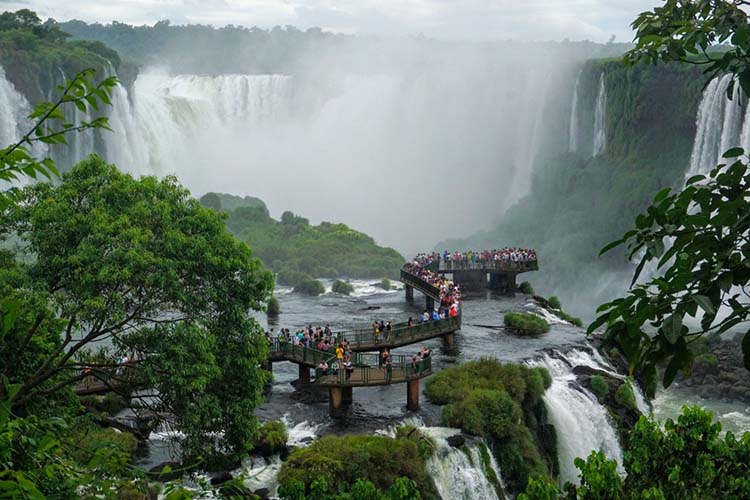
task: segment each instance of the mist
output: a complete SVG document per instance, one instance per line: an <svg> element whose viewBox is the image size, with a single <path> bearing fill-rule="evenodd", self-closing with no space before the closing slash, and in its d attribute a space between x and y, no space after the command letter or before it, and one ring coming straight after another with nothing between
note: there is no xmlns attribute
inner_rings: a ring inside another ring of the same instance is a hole
<svg viewBox="0 0 750 500"><path fill-rule="evenodd" d="M167 62L143 67L112 115L114 133L106 137L106 156L122 169L136 173L173 174L196 195L213 191L261 197L276 216L287 209L316 221L342 221L371 235L379 242L407 254L430 248L445 237L465 237L488 226L527 191L536 160L567 148L564 115L582 53L579 46L561 44L451 43L412 39L390 40L348 38L295 53L293 68L283 74L179 74Z"/></svg>

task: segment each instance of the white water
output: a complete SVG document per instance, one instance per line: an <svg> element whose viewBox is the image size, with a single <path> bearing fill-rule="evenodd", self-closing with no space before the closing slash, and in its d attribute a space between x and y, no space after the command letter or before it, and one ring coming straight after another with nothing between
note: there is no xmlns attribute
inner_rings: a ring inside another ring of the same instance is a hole
<svg viewBox="0 0 750 500"><path fill-rule="evenodd" d="M419 430L434 441L436 448L426 465L428 473L433 479L440 495L445 500L495 500L500 498L491 482L487 478L482 466L480 443L466 444L468 454L461 450L451 446L446 442L447 438L458 433L456 429L436 427L424 427ZM490 452L491 466L497 478L501 478L499 468Z"/></svg>
<svg viewBox="0 0 750 500"><path fill-rule="evenodd" d="M578 148L579 119L578 118L578 89L581 73L580 69L575 81L573 95L571 105L571 110L569 128L569 152L576 152Z"/></svg>
<svg viewBox="0 0 750 500"><path fill-rule="evenodd" d="M597 98L594 115L594 126L593 149L592 156L597 156L605 152L606 148L606 113L607 99L604 73L602 72L600 76L599 88Z"/></svg>
<svg viewBox="0 0 750 500"><path fill-rule="evenodd" d="M586 458L593 450L601 450L608 458L617 460L619 469L622 473L622 449L619 442L617 430L611 421L605 408L597 401L596 397L578 384L571 368L577 364L592 364L601 369L598 363L589 355L581 351L574 350L567 354L556 352L554 356L545 353L536 363L547 368L552 376L552 384L543 397L548 410L551 423L555 426L558 440L558 456L560 467L560 479L563 484L565 481L578 482L578 471L573 464L576 457Z"/></svg>
<svg viewBox="0 0 750 500"><path fill-rule="evenodd" d="M16 143L30 130L32 123L27 117L32 111L30 103L27 100L6 77L4 69L0 66L0 148L4 148ZM31 153L36 156L41 156L45 154L47 150L46 145L37 142L31 149ZM27 180L22 178L18 180L23 184ZM0 184L0 188L3 188L3 184Z"/></svg>
<svg viewBox="0 0 750 500"><path fill-rule="evenodd" d="M686 176L690 177L699 174L706 174L719 164L727 162L721 156L730 148L741 146L750 151L750 119L743 111L743 106L739 91L739 84L734 85L732 101L727 99L727 91L733 75L725 75L713 79L707 86L703 94L696 120L696 133L689 167Z"/></svg>

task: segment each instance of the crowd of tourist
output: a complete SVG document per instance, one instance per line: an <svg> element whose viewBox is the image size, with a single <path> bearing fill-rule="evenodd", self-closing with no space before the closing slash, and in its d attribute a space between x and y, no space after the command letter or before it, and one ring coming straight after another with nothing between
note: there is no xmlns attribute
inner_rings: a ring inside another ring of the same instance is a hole
<svg viewBox="0 0 750 500"><path fill-rule="evenodd" d="M480 252L474 251L449 253L446 249L441 256L438 256L438 260L442 259L448 269L455 268L478 267L491 267L495 264L529 262L533 262L537 260L536 250L531 249L506 247L502 249L485 250Z"/></svg>
<svg viewBox="0 0 750 500"><path fill-rule="evenodd" d="M455 317L460 310L461 294L460 286L454 283L449 279L442 275L427 268L426 266L440 259L439 254L419 254L412 263L408 263L402 268L407 272L428 283L439 289L440 308L449 310L447 314L451 317Z"/></svg>

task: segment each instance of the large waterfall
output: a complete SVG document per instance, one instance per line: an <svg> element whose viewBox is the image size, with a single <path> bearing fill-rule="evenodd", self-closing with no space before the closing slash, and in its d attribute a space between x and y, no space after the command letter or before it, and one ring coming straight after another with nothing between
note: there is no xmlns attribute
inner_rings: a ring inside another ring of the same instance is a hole
<svg viewBox="0 0 750 500"><path fill-rule="evenodd" d="M571 103L571 108L569 128L569 152L576 152L578 148L579 119L578 118L578 89L582 70L579 71L575 81L573 95Z"/></svg>
<svg viewBox="0 0 750 500"><path fill-rule="evenodd" d="M603 153L606 149L606 113L607 99L604 73L602 72L600 76L599 87L594 113L594 127L593 150L593 156L597 156Z"/></svg>
<svg viewBox="0 0 750 500"><path fill-rule="evenodd" d="M750 118L745 110L744 99L740 97L739 83L735 82L731 101L727 99L728 88L733 79L732 75L727 74L711 80L704 91L696 119L696 134L687 175L689 177L698 174L706 174L719 164L727 162L721 158L723 153L734 147L743 147L746 151L750 150Z"/></svg>
<svg viewBox="0 0 750 500"><path fill-rule="evenodd" d="M548 410L551 423L556 427L561 482L569 481L577 483L579 471L574 466L575 457L585 458L594 450L601 450L608 458L617 460L618 466L622 472L622 452L617 430L609 418L606 408L599 403L595 395L579 385L572 370L574 366L584 365L611 372L611 367L596 356L581 350L574 350L567 353L557 351L546 353L534 363L543 366L548 369L554 381L543 397ZM647 410L645 400L639 395L639 406L643 406L642 411Z"/></svg>

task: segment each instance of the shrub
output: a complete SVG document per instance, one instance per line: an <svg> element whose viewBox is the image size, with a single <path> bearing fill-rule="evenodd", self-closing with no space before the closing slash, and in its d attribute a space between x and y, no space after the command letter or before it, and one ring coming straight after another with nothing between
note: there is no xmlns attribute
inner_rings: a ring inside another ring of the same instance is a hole
<svg viewBox="0 0 750 500"><path fill-rule="evenodd" d="M392 286L392 285L391 281L387 278L383 278L380 283L380 287L385 290L391 290Z"/></svg>
<svg viewBox="0 0 750 500"><path fill-rule="evenodd" d="M599 401L601 401L605 399L609 393L609 385L605 379L600 375L593 375L591 378L591 387L593 392L596 396Z"/></svg>
<svg viewBox="0 0 750 500"><path fill-rule="evenodd" d="M449 411L451 421L449 425L461 428L470 434L500 439L509 437L515 425L521 418L521 408L504 390L492 390L480 389L471 391L460 405L460 411Z"/></svg>
<svg viewBox="0 0 750 500"><path fill-rule="evenodd" d="M637 405L635 399L635 395L631 383L628 381L624 381L617 389L615 395L615 399L617 403L625 407L630 409L637 410Z"/></svg>
<svg viewBox="0 0 750 500"><path fill-rule="evenodd" d="M525 281L520 284L519 289L522 293L529 295L534 295L535 292L533 287L532 286L528 281Z"/></svg>
<svg viewBox="0 0 750 500"><path fill-rule="evenodd" d="M294 292L305 294L305 295L316 296L323 294L325 292L325 288L320 281L314 279L308 278L295 285Z"/></svg>
<svg viewBox="0 0 750 500"><path fill-rule="evenodd" d="M350 295L354 290L353 286L349 283L341 280L335 280L332 285L332 292L337 293L344 295Z"/></svg>
<svg viewBox="0 0 750 500"><path fill-rule="evenodd" d="M557 311L558 316L576 326L580 328L584 327L583 326L583 323L581 319L581 318L573 316L563 311L559 311L558 313Z"/></svg>
<svg viewBox="0 0 750 500"><path fill-rule="evenodd" d="M295 449L284 463L279 473L280 492L295 488L297 481L303 485L302 491L310 492L315 481L325 482L328 494L336 493L342 485L355 485L357 480L370 481L381 492L389 491L389 498L413 498L392 495L389 489L398 483L397 490L406 489L410 491L410 484L398 480L403 477L414 481L416 490L422 492L423 496L429 498L437 497L434 485L425 468L425 461L420 455L419 445L412 439L394 439L381 436L361 435L353 436L326 436L316 441L308 447Z"/></svg>
<svg viewBox="0 0 750 500"><path fill-rule="evenodd" d="M709 353L705 353L697 356L694 361L694 368L698 369L702 369L708 372L716 372L718 368L718 361L717 357L713 354Z"/></svg>
<svg viewBox="0 0 750 500"><path fill-rule="evenodd" d="M286 427L282 422L276 420L272 420L263 423L259 429L259 435L253 444L253 448L263 455L268 456L279 453L286 448L286 444L288 439L288 435Z"/></svg>
<svg viewBox="0 0 750 500"><path fill-rule="evenodd" d="M547 300L550 307L560 310L562 309L561 303L558 297L556 296L550 296Z"/></svg>
<svg viewBox="0 0 750 500"><path fill-rule="evenodd" d="M505 313L504 320L505 327L523 334L541 334L549 331L549 323L544 319L529 313L520 313L510 312L512 313Z"/></svg>
<svg viewBox="0 0 750 500"><path fill-rule="evenodd" d="M272 296L269 300L267 304L267 309L266 311L268 316L278 316L280 312L280 307L278 299L276 297Z"/></svg>

